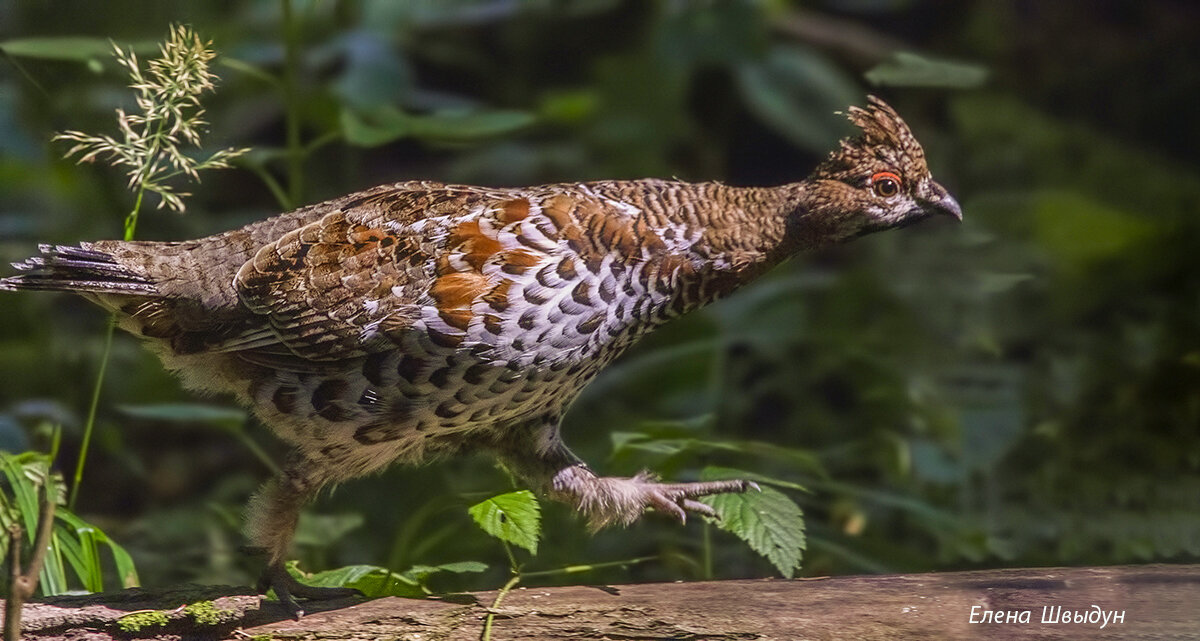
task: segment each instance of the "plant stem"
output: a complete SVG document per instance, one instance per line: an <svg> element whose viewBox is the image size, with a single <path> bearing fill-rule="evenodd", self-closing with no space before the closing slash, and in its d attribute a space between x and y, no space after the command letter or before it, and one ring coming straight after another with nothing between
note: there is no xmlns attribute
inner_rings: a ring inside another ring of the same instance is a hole
<svg viewBox="0 0 1200 641"><path fill-rule="evenodd" d="M74 510L80 487L96 419L104 379L110 355L117 319L115 313L109 316L101 360L94 385L77 462L67 506L69 510ZM133 208L126 217L124 223L124 241L133 240L146 188L144 182L139 187Z"/></svg>
<svg viewBox="0 0 1200 641"><path fill-rule="evenodd" d="M293 12L291 0L281 0L285 51L285 63L283 73L283 87L285 106L285 121L287 154L288 199L294 205L302 201L303 189L303 150L301 142L299 105L297 81L299 58L299 28Z"/></svg>
<svg viewBox="0 0 1200 641"><path fill-rule="evenodd" d="M498 591L497 595L489 609L481 636L481 641L490 641L493 622L495 613L494 610L498 607L505 596L520 582L521 578L520 574L514 574L506 584Z"/></svg>
<svg viewBox="0 0 1200 641"><path fill-rule="evenodd" d="M123 239L126 241L132 241L134 237L138 220L140 210L146 189L144 181L139 187L136 197L135 203L133 208L125 218Z"/></svg>
<svg viewBox="0 0 1200 641"><path fill-rule="evenodd" d="M507 541L501 540L502 545L505 551L510 564L510 571L515 575L519 575L521 567L514 555L510 546Z"/></svg>
<svg viewBox="0 0 1200 641"><path fill-rule="evenodd" d="M641 563L658 559L658 556L645 556L625 560L604 562L600 563L567 566L560 568L528 572L524 572L521 576L526 579L536 577L563 575L567 575L596 570L611 567L621 567Z"/></svg>
<svg viewBox="0 0 1200 641"><path fill-rule="evenodd" d="M80 487L91 438L93 432L103 383L111 349L116 323L116 318L115 314L109 317L103 350L99 368L96 377L88 413L73 479L70 495L67 506L68 510L74 510Z"/></svg>
<svg viewBox="0 0 1200 641"><path fill-rule="evenodd" d="M702 541L703 561L703 576L704 580L713 580L714 573L713 570L713 551L711 530L712 526L707 522L704 522L702 531L703 535Z"/></svg>
<svg viewBox="0 0 1200 641"><path fill-rule="evenodd" d="M247 167L257 175L265 184L283 210L292 210L296 204L291 201L289 196L275 177L271 174L267 168L261 165L247 163Z"/></svg>
<svg viewBox="0 0 1200 641"><path fill-rule="evenodd" d="M39 515L36 532L32 541L32 554L25 572L21 572L21 540L23 536L22 528L16 523L11 524L8 529L9 538L8 559L9 571L7 596L3 626L3 637L5 641L21 641L21 621L24 603L32 597L37 588L39 576L42 570L46 552L51 547L50 542L56 507L56 491L52 475L48 475L40 488L39 501Z"/></svg>
<svg viewBox="0 0 1200 641"><path fill-rule="evenodd" d="M281 473L279 466L273 460L246 431L246 426L240 428L233 431L235 435L252 454L262 462L273 475L277 475Z"/></svg>
<svg viewBox="0 0 1200 641"><path fill-rule="evenodd" d="M508 542L501 539L501 543L505 551L510 563L510 571L512 575L508 582L501 588L489 609L481 636L481 641L490 641L492 626L494 618L494 611L499 605L508 592L512 590L522 579L521 570L520 566L517 561Z"/></svg>

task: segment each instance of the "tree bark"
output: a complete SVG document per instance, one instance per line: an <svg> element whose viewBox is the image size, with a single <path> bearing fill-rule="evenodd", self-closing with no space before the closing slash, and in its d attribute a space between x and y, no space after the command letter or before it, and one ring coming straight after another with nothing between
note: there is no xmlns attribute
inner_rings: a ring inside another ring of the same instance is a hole
<svg viewBox="0 0 1200 641"><path fill-rule="evenodd" d="M1037 568L901 575L856 576L799 580L759 580L517 589L508 594L495 614L493 640L574 639L703 639L707 640L878 639L1200 639L1200 565L1148 565L1093 568ZM247 589L195 586L160 590L131 590L101 595L49 598L25 606L25 639L109 640L119 638L244 639L263 634L275 639L412 639L479 640L494 592L444 596L425 600L387 598L308 604L310 611L301 621L292 621L277 603L262 600ZM122 615L145 610L166 611L169 622L132 632L121 632L116 622ZM202 626L179 606L212 599L219 621Z"/></svg>

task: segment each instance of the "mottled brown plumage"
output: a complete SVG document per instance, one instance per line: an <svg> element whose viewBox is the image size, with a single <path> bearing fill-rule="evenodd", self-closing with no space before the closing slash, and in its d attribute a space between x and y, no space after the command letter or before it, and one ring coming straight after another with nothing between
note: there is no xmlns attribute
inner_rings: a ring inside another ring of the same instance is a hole
<svg viewBox="0 0 1200 641"><path fill-rule="evenodd" d="M957 203L929 175L921 148L900 118L875 97L866 109L852 108L848 116L863 132L845 142L804 181L768 189L655 180L617 181L501 189L413 181L381 186L198 240L172 243L99 241L74 247L42 247L42 254L16 266L26 273L0 281L0 288L68 290L80 293L117 313L123 328L142 337L191 388L234 395L296 451L280 477L267 484L249 506L248 537L269 555L265 581L298 613L293 596L328 596L292 580L282 568L300 508L324 485L367 474L394 462L415 463L465 450L491 449L545 493L575 505L595 526L632 522L649 506L684 520L686 512L713 513L695 497L750 488L745 481L661 485L649 477L599 478L566 448L559 436L560 419L581 388L636 339L664 322L731 292L796 252L814 249L940 213L962 218Z"/></svg>

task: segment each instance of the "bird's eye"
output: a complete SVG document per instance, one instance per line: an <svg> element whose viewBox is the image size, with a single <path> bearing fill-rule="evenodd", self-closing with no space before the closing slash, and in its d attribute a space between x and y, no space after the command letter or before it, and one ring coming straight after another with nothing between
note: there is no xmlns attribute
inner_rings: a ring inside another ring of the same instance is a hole
<svg viewBox="0 0 1200 641"><path fill-rule="evenodd" d="M878 196L882 198L889 198L895 196L901 192L901 180L899 176L891 172L884 171L876 173L870 178L870 184L873 192Z"/></svg>

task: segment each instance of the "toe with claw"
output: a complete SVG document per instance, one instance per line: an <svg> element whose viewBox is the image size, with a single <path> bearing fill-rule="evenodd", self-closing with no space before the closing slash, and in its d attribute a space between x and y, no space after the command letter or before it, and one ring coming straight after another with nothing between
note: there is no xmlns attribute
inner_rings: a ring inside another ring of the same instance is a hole
<svg viewBox="0 0 1200 641"><path fill-rule="evenodd" d="M718 518L712 508L696 499L705 496L727 493L739 493L759 488L757 484L743 480L729 480L683 483L660 483L650 473L642 473L630 478L600 477L580 463L561 470L553 479L553 496L574 503L587 517L592 528L597 529L614 524L630 524L638 519L649 507L685 523L688 512Z"/></svg>
<svg viewBox="0 0 1200 641"><path fill-rule="evenodd" d="M294 619L299 620L304 614L304 610L295 599L300 598L314 600L330 600L362 595L361 591L351 588L317 587L304 584L295 579L287 570L281 561L267 565L256 586L259 593L265 594L269 590L273 590L280 603L289 611Z"/></svg>
<svg viewBox="0 0 1200 641"><path fill-rule="evenodd" d="M718 515L710 506L694 499L700 497L728 493L742 493L751 489L762 491L756 483L742 480L665 484L642 480L646 501L646 505L675 518L682 523L686 523L688 511L719 520ZM641 474L633 480L642 479Z"/></svg>

